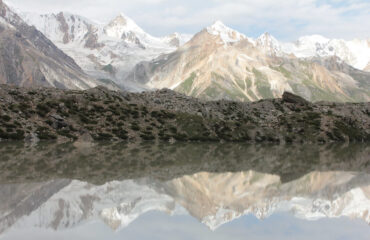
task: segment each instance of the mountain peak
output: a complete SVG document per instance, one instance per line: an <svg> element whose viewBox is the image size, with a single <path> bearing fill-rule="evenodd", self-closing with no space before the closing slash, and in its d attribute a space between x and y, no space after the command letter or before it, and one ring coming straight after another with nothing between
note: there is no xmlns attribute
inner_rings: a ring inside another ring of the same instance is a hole
<svg viewBox="0 0 370 240"><path fill-rule="evenodd" d="M331 40L321 35L317 35L317 34L315 35L311 35L300 37L298 41L301 42L309 42L322 43L326 43L330 41Z"/></svg>
<svg viewBox="0 0 370 240"><path fill-rule="evenodd" d="M123 33L127 32L131 32L143 34L145 33L133 20L122 13L121 13L117 16L105 26L105 31L109 37L121 38Z"/></svg>
<svg viewBox="0 0 370 240"><path fill-rule="evenodd" d="M228 31L236 31L226 26L222 21L218 20L214 22L211 26L207 27L207 30L212 32L218 33Z"/></svg>
<svg viewBox="0 0 370 240"><path fill-rule="evenodd" d="M177 32L175 32L162 38L163 41L168 43L172 46L177 47L179 47L183 45L190 40L193 36L194 35L186 34L181 34Z"/></svg>
<svg viewBox="0 0 370 240"><path fill-rule="evenodd" d="M109 22L109 24L120 25L124 26L127 25L128 20L128 16L127 18L123 13L119 13L118 15Z"/></svg>
<svg viewBox="0 0 370 240"><path fill-rule="evenodd" d="M279 43L277 39L272 35L268 32L266 32L262 34L258 37L257 41L262 42L268 42L272 43L277 44Z"/></svg>
<svg viewBox="0 0 370 240"><path fill-rule="evenodd" d="M279 55L281 52L281 47L279 41L269 33L267 32L266 32L261 35L258 38L256 42L257 46L263 50L270 55Z"/></svg>
<svg viewBox="0 0 370 240"><path fill-rule="evenodd" d="M246 38L244 35L228 27L222 22L219 20L217 20L210 26L206 28L207 32L210 34L220 36L222 40L226 43L235 42L237 42L241 40Z"/></svg>
<svg viewBox="0 0 370 240"><path fill-rule="evenodd" d="M217 20L210 26L212 27L216 27L227 28L227 27L222 21L218 20Z"/></svg>
<svg viewBox="0 0 370 240"><path fill-rule="evenodd" d="M265 32L258 37L260 38L269 38L273 36L269 33L269 32Z"/></svg>

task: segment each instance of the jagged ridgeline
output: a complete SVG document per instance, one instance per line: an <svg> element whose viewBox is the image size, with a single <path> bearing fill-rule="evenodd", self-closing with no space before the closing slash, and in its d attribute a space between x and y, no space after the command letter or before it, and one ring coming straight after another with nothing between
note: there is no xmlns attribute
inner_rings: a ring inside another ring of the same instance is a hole
<svg viewBox="0 0 370 240"><path fill-rule="evenodd" d="M322 101L357 102L370 101L370 73L353 67L335 55L326 54L322 56L317 53L311 56L299 57L301 52L306 52L314 47L315 39L301 39L298 46L282 45L270 35L266 34L255 40L247 37L217 22L212 26L205 29L195 35L191 40L174 52L162 55L153 60L138 64L127 78L127 81L134 79L142 84L155 88L169 88L187 95L207 100L215 100L224 99L240 101L256 101L263 99L281 97L284 91L290 91L311 101ZM345 43L336 44L332 41L319 39L322 43L315 44L321 48L331 44L345 46ZM283 51L284 46L289 49L304 48L294 55ZM366 47L369 43L364 41L362 45L366 45L362 54L366 61L370 62ZM351 55L350 59L358 59L361 57ZM351 52L344 48L338 52ZM349 57L343 56L343 60Z"/></svg>
<svg viewBox="0 0 370 240"><path fill-rule="evenodd" d="M83 70L77 65L75 61L56 46L38 30L34 27L30 26L0 0L0 84L9 84L28 87L42 86L66 89L86 89L100 85L106 86L112 89L119 89L116 85L111 82L105 82L94 79L85 74Z"/></svg>
<svg viewBox="0 0 370 240"><path fill-rule="evenodd" d="M29 40L40 54L31 56L43 64L32 65L23 51L11 51L16 43L24 49L18 38L13 37L8 47L5 70L7 83L12 83L23 86L50 85L58 88L81 89L103 85L117 88L113 81L125 90L138 91L153 89L169 88L186 95L208 100L256 101L261 99L281 97L284 91L289 91L310 101L365 102L370 101L370 39L345 41L341 39L330 39L317 35L300 37L296 42L288 43L280 42L267 32L255 39L247 36L226 26L220 20L205 28L193 36L175 33L161 38L153 37L142 29L130 18L121 14L107 23L97 23L81 16L63 12L52 14L20 13L20 18L8 8L3 7L3 22L14 27L17 35ZM24 29L30 29L40 39L36 45L34 37L25 33ZM22 68L15 68L22 58ZM20 21L25 28L19 28ZM19 59L12 62L8 59ZM40 59L43 54L47 58ZM46 54L44 49L50 49ZM26 24L34 26L37 30Z"/></svg>
<svg viewBox="0 0 370 240"><path fill-rule="evenodd" d="M317 142L350 141L361 142L370 140L370 103L333 103L327 102L311 103L300 97L287 92L283 94L283 99L269 99L251 103L235 102L223 100L207 102L196 98L189 97L167 89L152 92L134 93L111 91L105 88L100 87L84 91L46 88L32 89L14 87L6 85L0 85L0 139L25 140L29 141L48 140L58 140L70 141L81 140L86 141L99 140L132 141L216 141L239 142Z"/></svg>

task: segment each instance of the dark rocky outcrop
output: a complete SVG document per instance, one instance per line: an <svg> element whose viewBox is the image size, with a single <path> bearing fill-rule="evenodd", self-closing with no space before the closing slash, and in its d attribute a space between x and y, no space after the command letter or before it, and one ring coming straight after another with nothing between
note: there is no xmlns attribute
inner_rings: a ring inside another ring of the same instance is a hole
<svg viewBox="0 0 370 240"><path fill-rule="evenodd" d="M289 92L284 92L282 96L283 101L287 102L288 103L300 104L305 105L309 103L308 101L301 97Z"/></svg>
<svg viewBox="0 0 370 240"><path fill-rule="evenodd" d="M250 103L234 102L225 100L208 102L186 96L167 89L152 92L134 93L109 91L105 88L100 87L84 91L50 89L46 88L35 89L19 88L6 85L0 85L0 139L15 140L35 139L46 140L74 141L80 139L87 139L117 141L205 141L246 142L336 142L359 142L370 141L370 103L316 103L302 104L303 100L297 96L285 93L285 99L271 99Z"/></svg>

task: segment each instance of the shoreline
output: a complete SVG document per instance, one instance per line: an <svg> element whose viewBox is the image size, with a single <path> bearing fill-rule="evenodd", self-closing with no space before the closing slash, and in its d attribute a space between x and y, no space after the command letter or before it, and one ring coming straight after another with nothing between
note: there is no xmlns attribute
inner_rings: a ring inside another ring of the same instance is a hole
<svg viewBox="0 0 370 240"><path fill-rule="evenodd" d="M298 96L286 92L281 99L267 99L256 102L237 102L222 100L209 102L186 96L167 89L150 92L136 93L111 91L103 87L99 87L83 91L44 88L30 89L4 85L0 85L0 140L19 140L31 142L36 142L46 140L55 140L61 142L80 141L84 142L101 141L115 141L140 142L144 141L167 142L183 141L206 142L241 142L258 143L262 142L281 143L319 143L342 142L370 142L370 103L333 103L325 102L311 103Z"/></svg>

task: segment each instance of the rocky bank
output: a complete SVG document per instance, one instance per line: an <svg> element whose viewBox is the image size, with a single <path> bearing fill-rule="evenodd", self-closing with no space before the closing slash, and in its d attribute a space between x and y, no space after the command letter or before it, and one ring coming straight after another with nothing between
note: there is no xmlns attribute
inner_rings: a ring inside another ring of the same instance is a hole
<svg viewBox="0 0 370 240"><path fill-rule="evenodd" d="M318 143L331 142L361 142L370 141L370 103L337 103L325 102L311 103L298 96L286 92L281 99L268 99L250 103L235 102L222 100L209 102L186 96L167 89L152 92L134 93L111 91L102 87L93 88L85 91L44 88L29 89L0 84L0 140L19 140L32 141L47 140L70 141L127 141L131 142L144 141L213 141L236 142L277 142L285 143L308 142Z"/></svg>

